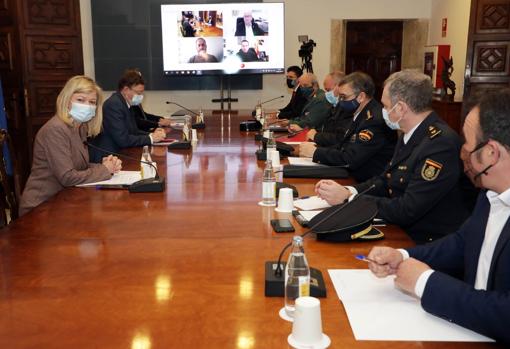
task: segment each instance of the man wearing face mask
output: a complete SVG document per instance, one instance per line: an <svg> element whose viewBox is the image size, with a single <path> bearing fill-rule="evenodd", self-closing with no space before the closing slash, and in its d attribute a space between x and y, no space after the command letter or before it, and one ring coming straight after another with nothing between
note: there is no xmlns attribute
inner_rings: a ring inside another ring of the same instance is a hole
<svg viewBox="0 0 510 349"><path fill-rule="evenodd" d="M291 119L296 117L300 115L307 101L305 97L301 95L299 87L298 79L302 76L303 72L302 69L297 66L291 66L287 68L286 77L286 84L288 88L293 90L291 99L286 107L279 110L278 118L283 119Z"/></svg>
<svg viewBox="0 0 510 349"><path fill-rule="evenodd" d="M458 231L433 243L404 250L397 250L386 247L375 247L368 257L376 263L369 262L369 267L376 276L381 277L396 274L395 285L399 288L420 298L423 310L506 344L510 343L510 333L507 328L510 318L510 205L510 121L510 89L486 92L479 104L470 110L463 127L465 139L461 154L467 173L475 183L485 189L480 192L475 209L469 218Z"/></svg>
<svg viewBox="0 0 510 349"><path fill-rule="evenodd" d="M161 128L157 128L152 132L145 131L138 128L134 113L131 108L140 106L143 99L144 85L144 81L139 71L132 69L128 69L120 79L118 85L118 90L109 97L105 102L103 106L103 129L100 135L90 140L92 144L112 152L117 152L123 148L144 146L153 144L162 140L166 137L165 131ZM105 153L97 149L89 147L89 153L92 162L99 162ZM154 126L158 125L155 121Z"/></svg>
<svg viewBox="0 0 510 349"><path fill-rule="evenodd" d="M306 128L322 129L323 126L331 111L331 104L325 99L325 95L323 90L319 88L319 84L315 75L311 73L305 73L299 78L300 92L301 94L307 101L300 115L288 122L290 131L298 132Z"/></svg>
<svg viewBox="0 0 510 349"><path fill-rule="evenodd" d="M328 146L332 146L342 141L343 137L351 122L352 118L352 112L344 110L338 102L338 89L337 87L345 76L345 73L341 71L333 71L326 76L323 84L326 91L325 95L326 99L332 106L330 115L325 123L322 131L314 129L309 130L307 134L307 139L314 142L318 146L324 147Z"/></svg>
<svg viewBox="0 0 510 349"><path fill-rule="evenodd" d="M338 105L346 112L351 113L351 121L343 137L334 147L317 147L315 143L309 142L302 143L299 147L299 154L303 157L311 157L314 162L335 166L346 166L353 177L358 181L363 181L381 173L392 157L397 137L396 132L387 127L382 116L382 105L372 98L375 91L375 86L371 77L361 72L356 72L348 75L341 81L337 89L338 93Z"/></svg>
<svg viewBox="0 0 510 349"><path fill-rule="evenodd" d="M317 194L331 204L336 204L374 185L367 195L372 197L378 207L378 217L390 223L400 225L418 244L434 240L456 230L468 216L470 210L465 204L459 185L462 173L462 167L458 156L460 149L460 138L436 113L431 110L432 94L432 84L429 77L416 71L402 71L393 74L386 80L382 97L384 119L390 128L402 131L397 143L393 157L385 169L381 174L353 187L345 187L329 180L319 181L316 186Z"/></svg>

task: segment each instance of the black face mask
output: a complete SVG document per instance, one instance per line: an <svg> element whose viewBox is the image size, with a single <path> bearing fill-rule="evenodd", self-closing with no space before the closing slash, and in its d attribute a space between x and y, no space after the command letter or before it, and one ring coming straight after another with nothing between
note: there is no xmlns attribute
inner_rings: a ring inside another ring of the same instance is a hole
<svg viewBox="0 0 510 349"><path fill-rule="evenodd" d="M295 87L296 83L296 79L292 79L288 78L286 80L287 87L290 89L293 89Z"/></svg>
<svg viewBox="0 0 510 349"><path fill-rule="evenodd" d="M359 108L360 104L356 99L356 97L351 100L343 101L339 100L338 105L344 110L348 112L353 112Z"/></svg>

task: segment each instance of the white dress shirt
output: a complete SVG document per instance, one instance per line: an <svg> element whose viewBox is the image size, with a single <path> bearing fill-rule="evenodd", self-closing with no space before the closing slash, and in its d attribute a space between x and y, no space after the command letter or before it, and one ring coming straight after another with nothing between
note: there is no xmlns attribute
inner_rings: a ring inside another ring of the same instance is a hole
<svg viewBox="0 0 510 349"><path fill-rule="evenodd" d="M510 188L500 194L490 190L486 194L490 204L490 210L480 254L477 269L474 288L480 290L486 290L487 286L489 272L495 248L504 226L510 216ZM415 286L415 292L418 297L422 297L428 279L434 270L428 270L420 275ZM408 257L407 251L399 250L403 254L404 258Z"/></svg>

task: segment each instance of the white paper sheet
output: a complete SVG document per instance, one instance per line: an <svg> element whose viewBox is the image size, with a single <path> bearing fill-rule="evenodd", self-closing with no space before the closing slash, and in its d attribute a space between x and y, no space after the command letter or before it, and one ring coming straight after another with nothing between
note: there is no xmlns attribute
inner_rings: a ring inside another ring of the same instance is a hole
<svg viewBox="0 0 510 349"><path fill-rule="evenodd" d="M290 165L305 166L319 166L324 167L327 165L324 165L313 162L312 158L294 157L288 157L288 160Z"/></svg>
<svg viewBox="0 0 510 349"><path fill-rule="evenodd" d="M174 139L166 139L160 142L156 142L151 145L155 146L167 146L176 142L178 142L178 140Z"/></svg>
<svg viewBox="0 0 510 349"><path fill-rule="evenodd" d="M312 210L308 211L299 211L299 213L305 220L309 221L318 214L322 212L322 210Z"/></svg>
<svg viewBox="0 0 510 349"><path fill-rule="evenodd" d="M141 175L140 171L121 171L113 175L111 179L103 181L91 183L77 185L77 187L85 187L101 185L107 185L105 186L112 185L112 186L119 185L129 185L137 181L141 180Z"/></svg>
<svg viewBox="0 0 510 349"><path fill-rule="evenodd" d="M376 278L367 268L357 270L328 270L338 296L345 307L354 336L358 340L418 341L492 342L491 339L432 315L423 310L418 299L406 294L394 287L394 277L389 277L382 279Z"/></svg>
<svg viewBox="0 0 510 349"><path fill-rule="evenodd" d="M307 210L305 211L313 210L317 210L324 209L332 206L322 199L317 196L311 196L311 197L304 199L299 199L294 201L294 206L300 210Z"/></svg>

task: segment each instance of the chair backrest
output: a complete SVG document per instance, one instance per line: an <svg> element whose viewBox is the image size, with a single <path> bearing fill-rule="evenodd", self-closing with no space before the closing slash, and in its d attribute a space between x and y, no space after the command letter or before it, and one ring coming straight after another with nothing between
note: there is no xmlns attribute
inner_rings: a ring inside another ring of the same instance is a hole
<svg viewBox="0 0 510 349"><path fill-rule="evenodd" d="M6 226L9 222L6 210L9 210L11 221L18 218L18 205L20 193L20 179L12 141L6 129L0 129L0 155L1 159L0 166L0 175L1 189L0 202L0 226ZM11 161L13 174L12 177L8 176L6 169L7 167L6 159L4 156L4 148L7 147Z"/></svg>

